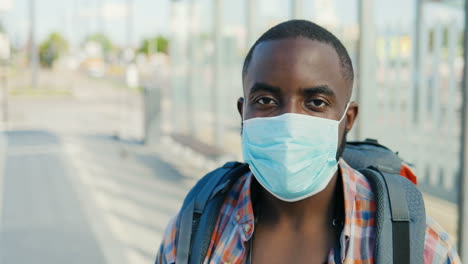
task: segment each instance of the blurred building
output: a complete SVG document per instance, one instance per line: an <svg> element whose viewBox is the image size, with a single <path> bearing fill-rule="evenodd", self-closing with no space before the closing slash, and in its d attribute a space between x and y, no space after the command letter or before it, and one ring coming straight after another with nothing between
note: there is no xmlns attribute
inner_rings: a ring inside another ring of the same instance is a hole
<svg viewBox="0 0 468 264"><path fill-rule="evenodd" d="M362 106L357 126L350 139L376 138L382 143L398 151L403 158L413 164L423 189L432 194L452 202L457 200L457 184L459 175L461 86L463 75L463 50L464 14L463 1L385 0L247 0L239 1L217 0L180 0L172 2L170 54L171 60L171 85L165 94L168 101L165 133L185 144L214 147L210 153L232 154L233 158L241 159L240 144L240 119L236 107L236 101L242 94L241 69L244 57L255 40L270 27L280 22L293 18L307 19L322 25L338 36L347 48L356 70L354 97Z"/></svg>

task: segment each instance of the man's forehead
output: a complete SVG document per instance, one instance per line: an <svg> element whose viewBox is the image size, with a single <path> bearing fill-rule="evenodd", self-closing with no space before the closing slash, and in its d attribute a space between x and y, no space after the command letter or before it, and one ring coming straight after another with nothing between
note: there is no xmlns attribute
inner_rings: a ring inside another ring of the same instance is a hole
<svg viewBox="0 0 468 264"><path fill-rule="evenodd" d="M281 77L284 80L290 78L291 82L298 81L303 82L305 86L309 86L313 84L321 85L329 83L341 86L347 86L342 73L341 62L337 53L332 46L327 43L312 40L302 37L278 40L266 41L257 45L253 53L251 61L244 80L244 93L249 91L252 85L256 82L262 82L266 83L274 81ZM320 84L315 82L322 82Z"/></svg>
<svg viewBox="0 0 468 264"><path fill-rule="evenodd" d="M275 58L280 58L284 60L293 59L297 59L297 55L304 55L310 58L319 58L317 55L325 53L328 56L330 56L339 61L338 56L336 52L330 44L315 40L313 40L303 37L297 37L295 38L288 38L276 40L263 41L256 46L254 50L251 63L257 61L264 59Z"/></svg>

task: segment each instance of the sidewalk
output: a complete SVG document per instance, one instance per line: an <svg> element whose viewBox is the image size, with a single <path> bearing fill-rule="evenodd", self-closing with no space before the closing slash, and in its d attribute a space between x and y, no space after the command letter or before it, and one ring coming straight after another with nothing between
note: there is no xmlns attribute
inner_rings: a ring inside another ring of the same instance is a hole
<svg viewBox="0 0 468 264"><path fill-rule="evenodd" d="M66 147L72 166L75 170L82 187L81 197L86 197L84 207L96 206L88 211L96 218L94 222L97 236L103 238L99 240L107 258L107 263L113 263L112 254L117 250L111 242L115 240L125 260L124 263L140 264L154 262L155 256L166 226L170 219L175 216L185 196L196 179L186 177L177 169L160 158L159 154L149 150L142 145L129 142L116 141L112 138L99 138L67 140ZM110 237L100 233L99 226L106 226L110 232ZM166 157L170 154L165 152Z"/></svg>

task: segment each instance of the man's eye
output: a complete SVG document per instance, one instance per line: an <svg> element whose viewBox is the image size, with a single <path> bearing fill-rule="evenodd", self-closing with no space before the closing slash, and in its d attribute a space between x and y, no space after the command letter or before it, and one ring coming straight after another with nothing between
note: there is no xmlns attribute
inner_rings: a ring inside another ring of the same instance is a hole
<svg viewBox="0 0 468 264"><path fill-rule="evenodd" d="M326 106L327 103L324 101L319 99L315 99L311 101L308 104L313 107L322 107Z"/></svg>
<svg viewBox="0 0 468 264"><path fill-rule="evenodd" d="M261 97L263 98L259 98L256 102L262 105L271 105L269 104L273 105L276 104L276 101L271 98L267 97Z"/></svg>

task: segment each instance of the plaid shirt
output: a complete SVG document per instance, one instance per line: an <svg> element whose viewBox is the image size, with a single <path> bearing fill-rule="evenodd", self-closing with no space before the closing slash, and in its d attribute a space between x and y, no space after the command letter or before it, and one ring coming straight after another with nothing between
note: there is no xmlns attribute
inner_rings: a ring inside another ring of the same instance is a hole
<svg viewBox="0 0 468 264"><path fill-rule="evenodd" d="M341 259L343 263L374 263L373 255L375 242L375 204L372 191L369 183L363 175L353 169L342 160L340 160L340 169L343 180L345 216L345 224L340 238L341 250ZM237 264L244 263L249 251L249 241L254 231L254 216L250 188L252 176L250 172L238 179L230 191L221 209L212 237L204 263L208 264L227 263ZM435 222L427 216L424 257L424 263L461 263L454 246L450 243L448 234ZM176 255L175 237L177 216L168 224L155 264L168 264L175 263ZM329 254L328 263L335 263L335 252L332 248Z"/></svg>

